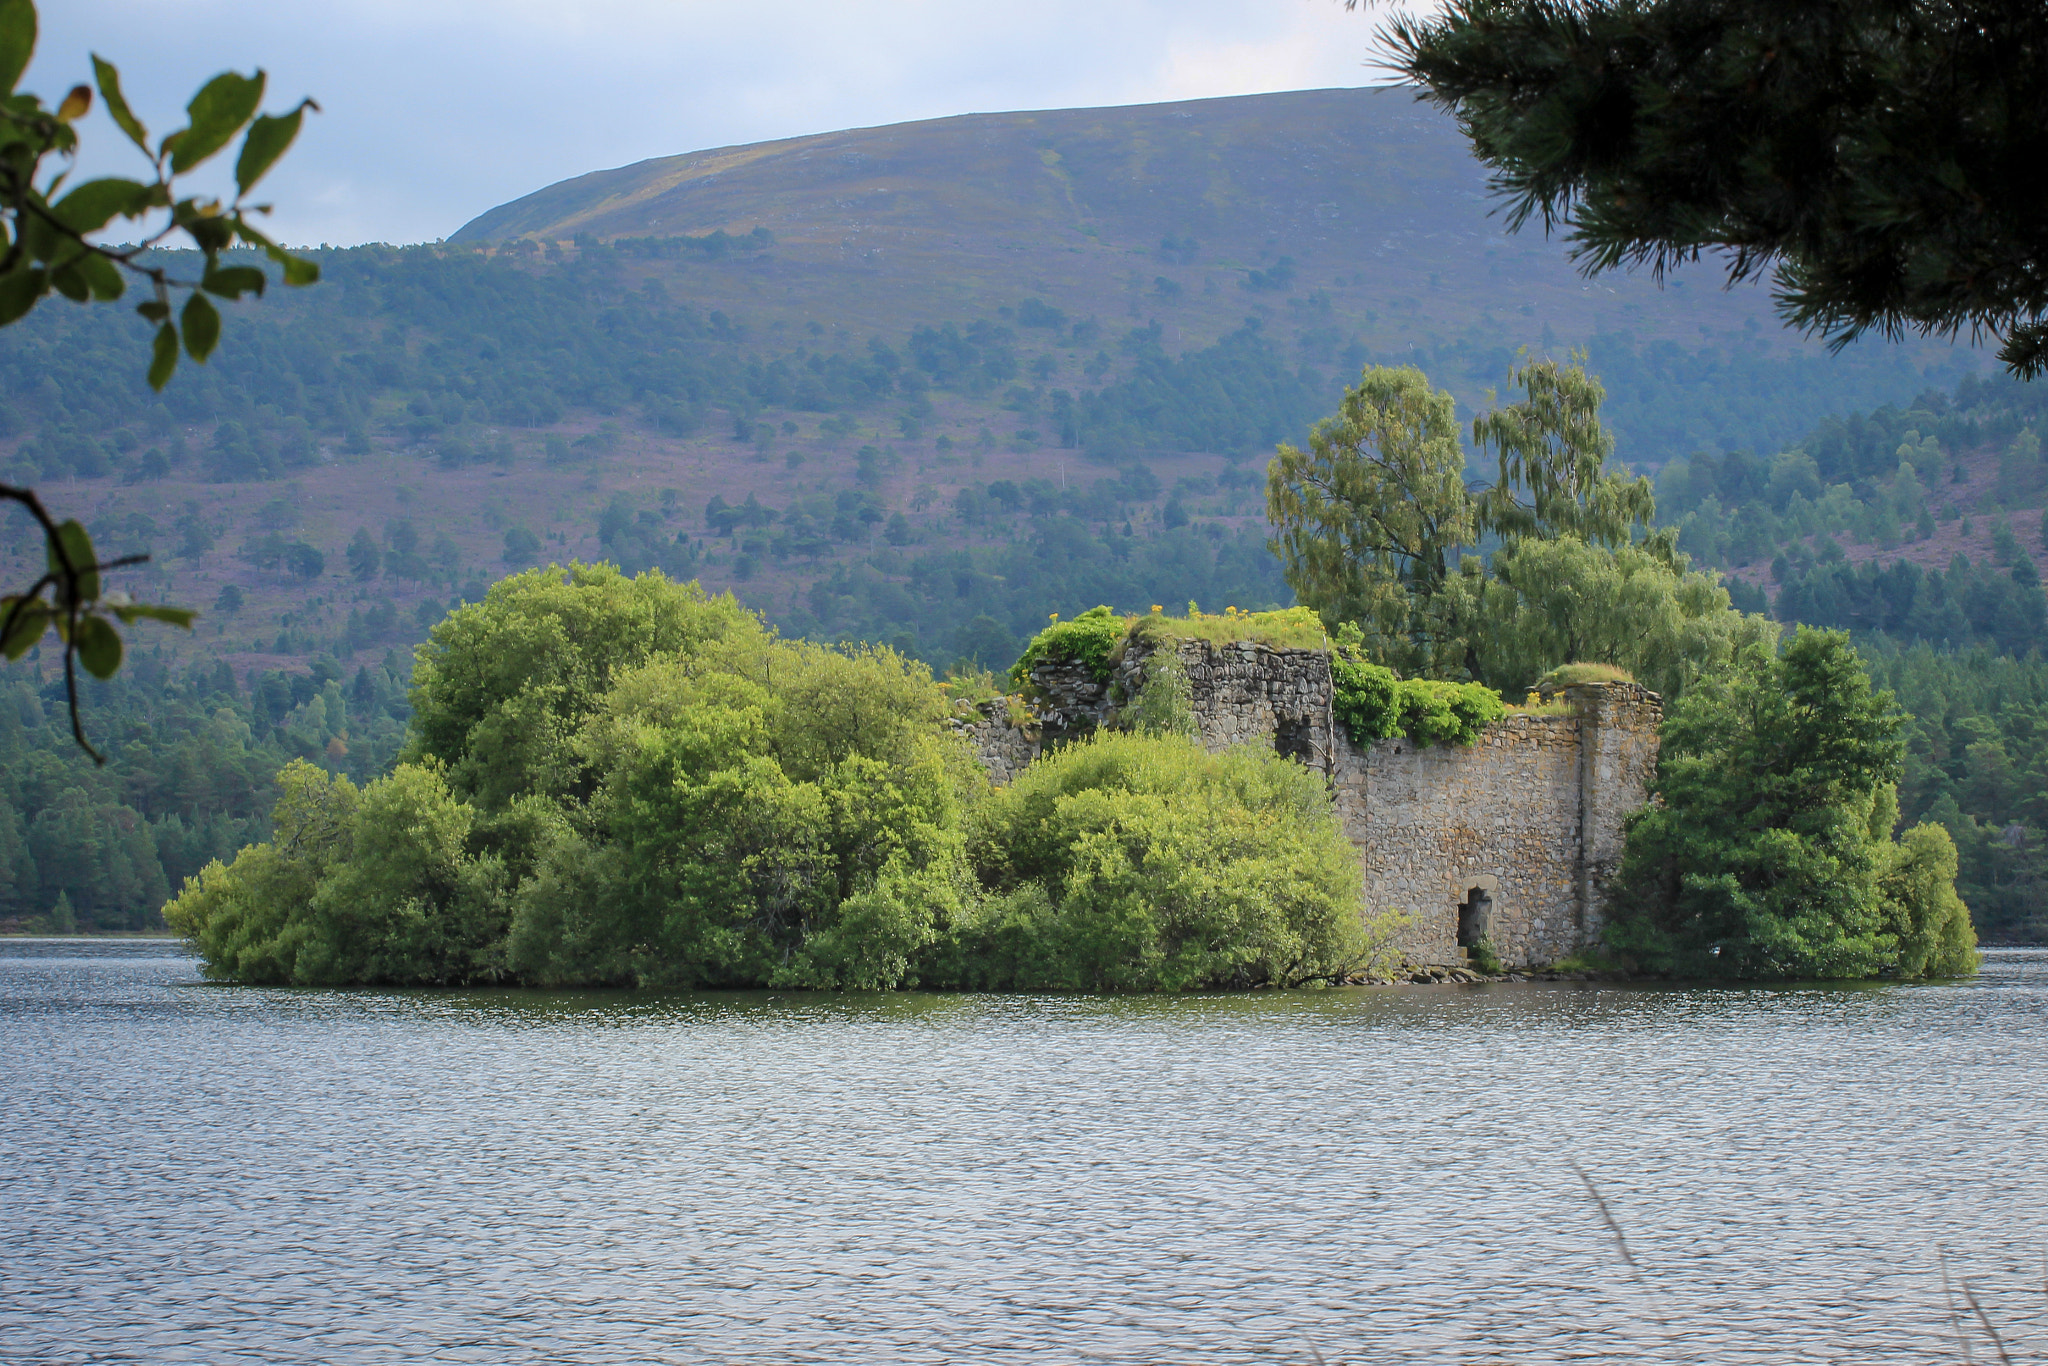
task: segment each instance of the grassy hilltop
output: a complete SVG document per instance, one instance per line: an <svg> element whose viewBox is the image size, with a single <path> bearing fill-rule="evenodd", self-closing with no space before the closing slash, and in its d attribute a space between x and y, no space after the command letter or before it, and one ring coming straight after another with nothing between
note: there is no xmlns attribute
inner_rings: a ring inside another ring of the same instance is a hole
<svg viewBox="0 0 2048 1366"><path fill-rule="evenodd" d="M1499 228L1481 170L1452 123L1401 87L1308 91L1116 108L969 115L662 157L557 183L479 215L451 238L477 244L773 232L777 248L738 270L692 272L693 294L768 321L843 323L881 331L987 313L1034 295L1077 317L1163 321L1171 350L1212 340L1257 315L1327 354L1355 339L1381 353L1458 337L1509 356L1516 347L1628 332L1639 345L1666 340L1688 349L1724 335L1750 351L1789 354L1806 349L1769 324L1769 301L1760 290L1722 291L1708 272L1660 290L1646 278L1614 277L1589 285L1538 231L1510 237ZM1489 372L1472 376L1479 389L1502 378Z"/></svg>
<svg viewBox="0 0 2048 1366"><path fill-rule="evenodd" d="M459 229L453 241L488 243L772 231L778 250L715 292L764 315L898 327L988 312L1029 292L1079 316L1170 317L1189 339L1208 340L1237 325L1248 310L1282 314L1290 296L1325 291L1334 317L1405 342L1419 321L1435 336L1492 318L1502 333L1541 333L1510 320L1538 316L1563 335L1585 336L1647 305L1657 315L1642 335L1697 341L1700 326L1734 328L1761 311L1756 296L1716 297L1705 316L1655 306L1655 291L1637 282L1589 291L1538 237L1505 238L1487 218L1483 180L1452 125L1401 90L1351 88L1122 108L972 115L692 153L579 176L489 211ZM1284 257L1293 261L1293 281L1264 276Z"/></svg>

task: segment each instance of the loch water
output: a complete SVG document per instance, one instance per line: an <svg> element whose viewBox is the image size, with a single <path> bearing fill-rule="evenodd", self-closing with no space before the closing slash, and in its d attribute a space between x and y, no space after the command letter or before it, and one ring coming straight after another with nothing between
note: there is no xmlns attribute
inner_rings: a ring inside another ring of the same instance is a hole
<svg viewBox="0 0 2048 1366"><path fill-rule="evenodd" d="M1948 984L1709 989L1564 983L1148 998L260 990L207 985L175 945L11 940L0 944L0 1354L9 1363L1549 1362L1553 1361L1871 1362L1960 1360L1959 1319L1979 1360L1996 1359L1965 1287L2018 1361L2048 1354L2048 952L1993 951L1980 978Z"/></svg>

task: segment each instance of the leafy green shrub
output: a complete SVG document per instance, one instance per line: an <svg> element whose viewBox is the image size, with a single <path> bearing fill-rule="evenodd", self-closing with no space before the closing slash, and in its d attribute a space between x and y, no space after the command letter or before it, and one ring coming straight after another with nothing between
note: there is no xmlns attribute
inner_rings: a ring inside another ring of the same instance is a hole
<svg viewBox="0 0 2048 1366"><path fill-rule="evenodd" d="M1192 738L1199 737L1199 727L1194 714L1191 683L1184 667L1176 654L1160 651L1145 660L1145 680L1125 714L1130 729L1146 735L1177 735Z"/></svg>
<svg viewBox="0 0 2048 1366"><path fill-rule="evenodd" d="M957 710L974 708L1001 695L997 677L993 672L971 661L963 660L952 666L938 684Z"/></svg>
<svg viewBox="0 0 2048 1366"><path fill-rule="evenodd" d="M211 861L162 909L166 922L201 953L203 974L211 979L272 984L291 982L302 933L293 923L293 912L308 905L323 876L353 852L354 816L361 795L345 776L331 776L306 760L293 760L277 777L281 795L273 809L273 840L244 848L230 864Z"/></svg>
<svg viewBox="0 0 2048 1366"><path fill-rule="evenodd" d="M495 583L483 602L463 606L443 620L418 649L412 678L413 732L404 757L437 759L446 766L450 790L486 810L500 809L524 792L561 796L591 787L592 775L572 742L579 726L593 713L616 675L653 658L687 656L711 641L763 633L758 619L728 595L713 597L694 583L674 583L656 571L630 579L610 564L575 564L567 569L534 569Z"/></svg>
<svg viewBox="0 0 2048 1366"><path fill-rule="evenodd" d="M1096 606L1070 621L1056 621L1035 636L1010 671L1009 677L1014 687L1029 685L1031 669L1042 663L1078 663L1084 665L1095 682L1107 684L1112 674L1111 655L1126 634L1126 620L1107 606Z"/></svg>
<svg viewBox="0 0 2048 1366"><path fill-rule="evenodd" d="M1482 939L1468 948L1469 961L1473 969L1486 976L1499 976L1503 971L1503 966L1494 947L1488 939Z"/></svg>
<svg viewBox="0 0 2048 1366"><path fill-rule="evenodd" d="M1333 677L1333 707L1337 719L1357 743L1363 745L1402 733L1399 681L1390 669L1333 654L1331 661Z"/></svg>
<svg viewBox="0 0 2048 1366"><path fill-rule="evenodd" d="M957 929L957 946L934 964L932 978L962 986L1003 989L1160 990L1299 984L1351 972L1369 949L1362 929L1358 861L1339 826L1319 775L1270 752L1236 749L1215 756L1179 736L1100 735L1043 758L980 806L972 821L969 855L988 896Z"/></svg>
<svg viewBox="0 0 2048 1366"><path fill-rule="evenodd" d="M1902 977L1953 976L1974 971L1979 961L1971 915L1954 887L1960 858L1954 840L1942 825L1922 822L1903 832L1890 852L1880 879L1881 891L1889 913L1889 928L1898 941L1895 971Z"/></svg>
<svg viewBox="0 0 2048 1366"><path fill-rule="evenodd" d="M1505 716L1505 707L1498 693L1480 684L1406 679L1399 684L1402 732L1418 743L1470 745L1493 723Z"/></svg>
<svg viewBox="0 0 2048 1366"><path fill-rule="evenodd" d="M508 959L524 979L543 984L602 982L637 985L883 988L912 984L911 959L940 934L958 901L971 892L963 855L961 801L972 779L964 749L939 731L946 703L923 669L881 647L847 652L809 644L762 639L705 654L689 672L655 660L620 679L578 742L604 779L573 835L546 852L517 899Z"/></svg>
<svg viewBox="0 0 2048 1366"><path fill-rule="evenodd" d="M1397 679L1390 669L1344 657L1341 653L1332 655L1333 708L1340 723L1359 745L1403 734L1421 744L1473 744L1486 727L1507 714L1499 695L1479 684Z"/></svg>
<svg viewBox="0 0 2048 1366"><path fill-rule="evenodd" d="M1629 819L1606 946L1652 970L1688 975L1757 978L1852 978L1878 975L1945 976L1975 971L1977 958L1968 911L1954 890L1956 850L1945 829L1921 824L1894 841L1904 719L1888 693L1874 692L1846 634L1801 628L1780 656L1756 645L1740 654L1729 674L1704 677L1675 702L1665 720L1653 803Z"/></svg>

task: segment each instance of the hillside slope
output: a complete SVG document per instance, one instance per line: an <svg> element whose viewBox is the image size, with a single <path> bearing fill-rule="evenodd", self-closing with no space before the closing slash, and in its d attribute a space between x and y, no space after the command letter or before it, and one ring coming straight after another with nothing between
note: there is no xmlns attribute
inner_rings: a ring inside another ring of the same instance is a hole
<svg viewBox="0 0 2048 1366"><path fill-rule="evenodd" d="M753 292L760 307L839 319L853 294L882 305L882 320L897 326L987 308L1033 290L1069 312L1144 315L1175 299L1192 338L1214 339L1244 315L1246 284L1255 301L1278 302L1292 282L1266 274L1285 257L1302 289L1327 289L1337 312L1392 341L1421 324L1433 335L1477 324L1534 344L1546 325L1562 338L1631 329L1641 338L1697 343L1703 334L1769 321L1769 301L1760 290L1719 291L1705 274L1662 293L1646 279L1617 277L1589 286L1540 233L1503 234L1481 171L1452 122L1401 87L1320 90L1113 108L968 115L658 158L561 182L482 214L455 233L454 242L557 241L772 231L778 244L771 287ZM1787 347L1774 327L1754 344ZM877 287L897 286L894 299L876 300Z"/></svg>

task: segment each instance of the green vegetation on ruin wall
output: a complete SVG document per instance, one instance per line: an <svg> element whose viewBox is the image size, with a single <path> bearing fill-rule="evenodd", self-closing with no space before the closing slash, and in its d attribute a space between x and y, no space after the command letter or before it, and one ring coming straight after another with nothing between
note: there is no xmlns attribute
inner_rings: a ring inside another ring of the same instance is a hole
<svg viewBox="0 0 2048 1366"><path fill-rule="evenodd" d="M1047 663L1080 664L1097 683L1109 683L1116 659L1135 644L1149 652L1188 639L1220 645L1250 640L1278 648L1332 649L1319 617L1305 606L1266 612L1239 612L1234 606L1219 614L1204 613L1191 601L1187 617L1168 617L1158 608L1144 615L1120 616L1107 606L1097 606L1071 621L1055 621L1032 640L1010 674L1013 685L1029 687L1032 669ZM1356 628L1345 628L1354 644L1350 651L1331 650L1336 716L1357 744L1404 735L1418 743L1468 745L1507 711L1498 693L1480 684L1423 679L1400 679L1392 670L1356 658Z"/></svg>
<svg viewBox="0 0 2048 1366"><path fill-rule="evenodd" d="M1171 616L1155 605L1150 613L1127 618L1129 640L1150 646L1159 643L1198 639L1216 646L1249 640L1275 648L1327 648L1329 641L1319 617L1305 606L1261 611L1227 607L1223 613L1203 613L1195 602L1189 602L1186 617Z"/></svg>
<svg viewBox="0 0 2048 1366"><path fill-rule="evenodd" d="M1334 708L1338 720L1356 743L1362 744L1403 735L1420 744L1471 745L1487 728L1507 713L1500 695L1480 684L1443 681L1399 679L1389 668L1338 655L1332 657Z"/></svg>

